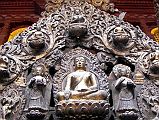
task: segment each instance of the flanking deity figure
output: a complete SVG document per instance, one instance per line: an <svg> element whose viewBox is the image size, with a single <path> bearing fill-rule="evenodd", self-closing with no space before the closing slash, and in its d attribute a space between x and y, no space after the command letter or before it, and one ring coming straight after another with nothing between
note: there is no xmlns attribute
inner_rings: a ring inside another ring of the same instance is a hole
<svg viewBox="0 0 159 120"><path fill-rule="evenodd" d="M48 80L45 76L46 69L44 65L42 64L37 64L39 65L35 65L32 69L32 71L33 77L29 80L28 85L29 95L27 99L26 109L25 110L27 118L32 118L37 117L35 118L39 117L39 119L44 118L47 111L48 111L48 107L46 103L45 98L44 98L46 93L45 92L46 87Z"/></svg>
<svg viewBox="0 0 159 120"><path fill-rule="evenodd" d="M121 120L126 120L130 118L133 120L137 120L138 118L138 110L136 101L135 96L135 84L131 78L131 71L130 67L129 67L125 65L119 64L113 67L112 75L113 73L115 78L114 82L112 82L112 87L114 104L114 108L117 115Z"/></svg>

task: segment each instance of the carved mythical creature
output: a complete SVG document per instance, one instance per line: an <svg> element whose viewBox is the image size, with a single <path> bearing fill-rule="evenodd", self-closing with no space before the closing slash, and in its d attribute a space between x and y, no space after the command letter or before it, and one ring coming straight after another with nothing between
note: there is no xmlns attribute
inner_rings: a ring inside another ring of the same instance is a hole
<svg viewBox="0 0 159 120"><path fill-rule="evenodd" d="M140 62L141 67L145 75L148 79L141 88L141 91L139 92L138 99L138 103L142 111L142 115L144 116L146 120L155 120L159 119L159 87L159 51L157 51L150 53L146 54Z"/></svg>
<svg viewBox="0 0 159 120"><path fill-rule="evenodd" d="M148 73L147 73L149 77L149 79L153 81L158 87L159 85L159 51L155 51L157 52L152 53L149 55L150 59L149 64Z"/></svg>
<svg viewBox="0 0 159 120"><path fill-rule="evenodd" d="M88 27L89 29L88 24L88 22L85 15L82 13L84 12L80 10L82 9L75 9L73 12L73 13L70 19L68 27L65 33L66 37L64 38L66 38L65 43L66 41L66 46L71 47L78 46L82 46L89 47L89 49L92 45L92 42L93 36L89 34Z"/></svg>
<svg viewBox="0 0 159 120"><path fill-rule="evenodd" d="M137 39L136 35L134 30L129 29L128 27L124 26L120 20L116 20L114 26L112 26L106 30L106 32L103 37L103 42L104 44L109 50L114 52L115 54L120 55L125 55L129 54L131 49L133 49L134 45L135 45L134 40Z"/></svg>
<svg viewBox="0 0 159 120"><path fill-rule="evenodd" d="M159 96L150 96L149 98L146 96L145 95L143 99L147 102L146 103L150 105L148 106L150 106L153 113L156 114L155 118L151 119L154 120L158 120L159 118Z"/></svg>
<svg viewBox="0 0 159 120"><path fill-rule="evenodd" d="M20 99L17 95L15 91L9 91L8 94L8 96L6 96L1 99L2 109L3 114L2 117L4 120L10 118L14 108L15 109L16 109L16 105L18 104Z"/></svg>
<svg viewBox="0 0 159 120"><path fill-rule="evenodd" d="M126 48L129 41L131 39L129 34L124 28L120 26L116 26L113 31L112 40L113 46L117 49L123 51L121 50Z"/></svg>
<svg viewBox="0 0 159 120"><path fill-rule="evenodd" d="M71 23L68 30L69 34L69 38L70 37L74 39L78 39L82 37L86 37L85 36L87 33L87 26L85 22L86 22L86 21L85 17L81 14L81 11L77 9L77 10L74 11L74 14L72 18Z"/></svg>
<svg viewBox="0 0 159 120"><path fill-rule="evenodd" d="M159 51L155 51L157 52L150 54L151 56L150 62L148 75L150 80L159 88ZM151 107L152 112L156 114L156 116L153 120L159 119L159 95L157 96L150 96L149 101L147 101L148 103Z"/></svg>
<svg viewBox="0 0 159 120"><path fill-rule="evenodd" d="M28 39L28 43L30 48L31 48L33 52L39 52L43 50L46 46L44 45L46 45L45 42L47 38L41 30L40 32L40 28L37 28L37 31L32 34Z"/></svg>
<svg viewBox="0 0 159 120"><path fill-rule="evenodd" d="M107 97L107 92L106 92L103 90L98 90L98 87L96 77L93 73L85 71L85 58L83 57L76 57L74 63L75 61L75 65L76 69L75 72L71 73L67 76L66 84L65 85L64 92L59 92L57 95L58 102L59 101L64 100L72 100L70 99L77 100L83 99L90 100L105 100Z"/></svg>
<svg viewBox="0 0 159 120"><path fill-rule="evenodd" d="M5 79L11 77L9 76L8 65L9 60L8 59L6 56L1 56L0 59L0 77L1 75L0 79L0 83L7 82L7 79Z"/></svg>
<svg viewBox="0 0 159 120"><path fill-rule="evenodd" d="M128 43L129 39L129 34L124 30L125 29L120 26L118 26L114 29L113 34L113 43L114 45L119 47L120 45L121 49L123 47Z"/></svg>
<svg viewBox="0 0 159 120"><path fill-rule="evenodd" d="M159 51L154 51L156 52L148 53L144 53L140 59L139 60L139 64L141 68L141 69L145 75L150 80L155 84L158 86L159 86Z"/></svg>
<svg viewBox="0 0 159 120"><path fill-rule="evenodd" d="M119 96L115 99L119 98L118 99L117 105L114 105L115 109L116 112L118 117L123 120L127 120L129 118L133 118L131 119L136 120L138 117L138 111L137 104L135 100L135 85L131 78L130 80L131 75L130 77L131 72L130 67L120 64L119 64L115 66L114 65L113 72L115 75L117 80L116 80L114 85L115 91L113 89L114 93L113 91L114 96Z"/></svg>
<svg viewBox="0 0 159 120"><path fill-rule="evenodd" d="M34 76L29 80L28 87L30 89L29 98L27 102L27 105L25 110L27 113L27 117L29 118L34 116L39 117L37 116L42 117L46 116L45 115L45 113L48 109L45 102L44 97L45 92L44 90L46 86L47 82L47 79L44 77L43 77L46 71L46 70L45 66L41 64L42 65L37 65L36 67L34 66L36 68L33 68L33 74Z"/></svg>

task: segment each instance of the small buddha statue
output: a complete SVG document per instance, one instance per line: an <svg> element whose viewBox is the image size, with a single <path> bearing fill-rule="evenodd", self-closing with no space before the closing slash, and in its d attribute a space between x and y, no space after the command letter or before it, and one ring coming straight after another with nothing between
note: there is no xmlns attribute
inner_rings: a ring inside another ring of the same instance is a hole
<svg viewBox="0 0 159 120"><path fill-rule="evenodd" d="M99 90L98 87L96 77L93 73L86 71L86 62L85 58L80 56L81 57L77 57L74 59L75 67L75 72L70 73L67 77L66 79L66 83L64 85L64 90L62 92L58 92L57 95L57 99L58 101L67 100L80 100L78 99L87 100L105 100L107 97L107 92L103 90Z"/></svg>

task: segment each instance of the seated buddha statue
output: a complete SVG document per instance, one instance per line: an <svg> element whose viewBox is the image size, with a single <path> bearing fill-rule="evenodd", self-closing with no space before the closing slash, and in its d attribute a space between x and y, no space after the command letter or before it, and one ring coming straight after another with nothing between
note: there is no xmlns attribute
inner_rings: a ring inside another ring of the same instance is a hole
<svg viewBox="0 0 159 120"><path fill-rule="evenodd" d="M75 71L69 74L68 75L66 78L66 82L65 82L63 91L62 92L58 92L56 97L58 101L67 100L86 100L105 100L107 97L107 92L104 90L100 90L99 91L96 77L93 73L86 71L86 62L85 58L80 56L81 57L77 57L74 59L75 67Z"/></svg>

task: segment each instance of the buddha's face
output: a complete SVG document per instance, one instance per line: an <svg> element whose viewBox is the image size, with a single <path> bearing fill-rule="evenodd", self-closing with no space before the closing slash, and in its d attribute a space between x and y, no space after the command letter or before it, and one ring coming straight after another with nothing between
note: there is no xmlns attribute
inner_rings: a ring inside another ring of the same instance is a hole
<svg viewBox="0 0 159 120"><path fill-rule="evenodd" d="M75 59L75 64L76 68L83 68L84 70L85 64L85 58L83 57L78 57L76 58Z"/></svg>

